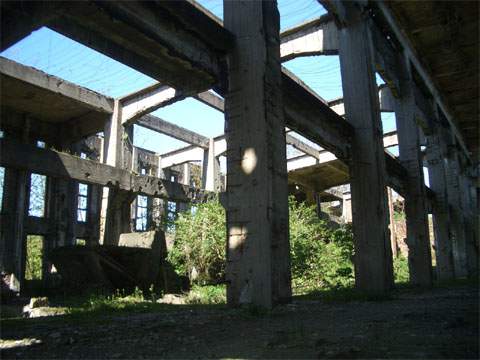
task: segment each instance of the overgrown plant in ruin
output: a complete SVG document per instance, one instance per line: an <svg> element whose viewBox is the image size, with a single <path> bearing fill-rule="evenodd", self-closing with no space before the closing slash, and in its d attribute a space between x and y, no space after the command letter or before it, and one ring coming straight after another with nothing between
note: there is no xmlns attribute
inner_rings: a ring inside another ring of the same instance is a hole
<svg viewBox="0 0 480 360"><path fill-rule="evenodd" d="M354 281L352 260L353 252L353 246L351 230L349 226L332 229L327 226L326 222L318 218L313 206L308 206L303 203L297 203L292 196L289 201L290 221L290 235L292 266L292 279L295 293L303 293L319 289L326 289L352 286ZM179 274L187 274L194 283L202 284L223 282L224 278L225 264L225 211L217 199L200 205L190 212L181 213L175 224L175 242L173 248L169 253L169 258Z"/></svg>

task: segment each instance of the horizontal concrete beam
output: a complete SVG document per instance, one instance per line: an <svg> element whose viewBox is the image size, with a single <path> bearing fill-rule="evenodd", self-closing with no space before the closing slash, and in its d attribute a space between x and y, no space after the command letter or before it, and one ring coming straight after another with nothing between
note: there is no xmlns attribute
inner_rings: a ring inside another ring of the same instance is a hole
<svg viewBox="0 0 480 360"><path fill-rule="evenodd" d="M168 86L157 83L137 92L128 95L120 99L122 106L122 125L127 126L133 124L135 120L160 108L184 99L185 97L182 93Z"/></svg>
<svg viewBox="0 0 480 360"><path fill-rule="evenodd" d="M299 139L287 133L286 134L286 143L292 146L296 149L317 159L318 159L319 155L319 150L318 150L311 146L305 143Z"/></svg>
<svg viewBox="0 0 480 360"><path fill-rule="evenodd" d="M204 150L198 147L190 146L185 148L165 154L161 155L161 159L160 164L161 168L167 168L172 166L177 165L183 164L187 162L199 161L203 161L204 155Z"/></svg>
<svg viewBox="0 0 480 360"><path fill-rule="evenodd" d="M65 35L113 58L163 83L190 95L212 88L220 77L219 57L234 43L234 37L224 28L191 2L164 1L148 2L133 1L129 2L92 2L69 2L61 18L52 20L48 26Z"/></svg>
<svg viewBox="0 0 480 360"><path fill-rule="evenodd" d="M55 12L58 7L55 2L47 1L30 1L21 3L13 1L2 1L0 4L0 11L2 19L0 23L1 29L0 33L1 37L0 51L2 52L28 35L33 31L38 29L50 20L59 15Z"/></svg>
<svg viewBox="0 0 480 360"><path fill-rule="evenodd" d="M318 144L327 150L333 152L339 159L347 159L350 157L349 150L353 128L347 121L330 109L327 102L320 97L297 77L284 68L282 68L282 86L283 98L288 100L284 101L284 109L286 125L289 128L294 130L306 138Z"/></svg>
<svg viewBox="0 0 480 360"><path fill-rule="evenodd" d="M287 30L281 33L281 39L280 52L282 61L287 61L298 57L316 55L334 55L338 54L338 31L331 15L327 14L315 19L304 23Z"/></svg>
<svg viewBox="0 0 480 360"><path fill-rule="evenodd" d="M395 131L391 131L393 132L385 133L383 137L383 142L384 148L395 147L393 146L398 146L398 139L397 132Z"/></svg>
<svg viewBox="0 0 480 360"><path fill-rule="evenodd" d="M158 117L151 115L145 115L136 121L136 124L149 129L172 137L178 140L203 148L208 149L208 145L209 139L197 133L174 124L166 121Z"/></svg>
<svg viewBox="0 0 480 360"><path fill-rule="evenodd" d="M109 114L113 112L113 99L96 92L43 72L34 68L23 65L3 57L0 57L0 73L2 77L5 76L27 83L42 89L59 95L59 96L68 98L90 109L100 112Z"/></svg>
<svg viewBox="0 0 480 360"><path fill-rule="evenodd" d="M464 156L471 161L469 153L462 136L455 124L455 120L443 98L432 79L428 71L424 66L421 60L414 49L410 41L397 23L394 16L388 6L382 2L376 2L375 4L379 9L385 20L402 46L404 51L426 86L432 95L434 100L445 115L452 130L464 152Z"/></svg>
<svg viewBox="0 0 480 360"><path fill-rule="evenodd" d="M84 159L64 153L46 149L42 149L31 145L20 144L1 139L0 144L1 153L0 166L24 170L52 177L79 181L84 183L93 184L109 187L117 187L122 190L136 194L140 194L184 202L201 199L210 195L204 191L155 177L140 175L136 175L129 171L117 168L93 161Z"/></svg>
<svg viewBox="0 0 480 360"><path fill-rule="evenodd" d="M211 107L219 111L224 112L224 99L210 91L206 91L204 92L203 92L193 96L194 98Z"/></svg>
<svg viewBox="0 0 480 360"><path fill-rule="evenodd" d="M394 98L390 88L384 85L379 87L379 96L380 112L394 112ZM328 102L329 107L339 115L343 117L345 114L345 110L344 105L343 98L334 99L329 101Z"/></svg>

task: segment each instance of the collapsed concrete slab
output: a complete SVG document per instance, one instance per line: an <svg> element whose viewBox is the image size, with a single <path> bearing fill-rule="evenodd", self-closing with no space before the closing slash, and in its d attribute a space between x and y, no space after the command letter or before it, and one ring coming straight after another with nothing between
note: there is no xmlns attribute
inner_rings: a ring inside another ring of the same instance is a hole
<svg viewBox="0 0 480 360"><path fill-rule="evenodd" d="M151 232L121 234L119 241L119 246L111 245L81 246L66 246L53 249L49 255L49 259L55 267L62 280L62 284L69 292L85 292L96 290L110 292L118 289L130 292L138 288L145 292L152 290L159 292L179 292L187 287L188 283L176 274L172 267L166 260L166 253L165 234L160 231L149 231Z"/></svg>

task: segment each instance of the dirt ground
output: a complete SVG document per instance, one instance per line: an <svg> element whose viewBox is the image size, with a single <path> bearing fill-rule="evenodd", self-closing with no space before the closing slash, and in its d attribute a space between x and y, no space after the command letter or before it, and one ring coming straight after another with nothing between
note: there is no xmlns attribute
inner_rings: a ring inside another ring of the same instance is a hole
<svg viewBox="0 0 480 360"><path fill-rule="evenodd" d="M381 358L418 358L422 359L455 358L462 359L479 357L479 320L478 287L470 285L457 286L448 288L439 288L422 292L410 290L396 291L392 299L381 301L369 301L333 302L320 299L297 299L291 304L279 307L267 314L256 314L252 311L227 309L223 306L200 307L170 304L168 309L160 312L130 315L126 314L99 318L70 319L66 317L55 317L14 321L2 321L1 335L2 341L1 359L62 358L66 359L175 358L331 358L338 359Z"/></svg>

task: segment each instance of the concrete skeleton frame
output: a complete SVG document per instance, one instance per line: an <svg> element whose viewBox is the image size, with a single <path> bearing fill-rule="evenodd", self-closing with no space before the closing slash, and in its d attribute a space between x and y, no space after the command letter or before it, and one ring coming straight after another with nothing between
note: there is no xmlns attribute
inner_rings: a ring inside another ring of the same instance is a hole
<svg viewBox="0 0 480 360"><path fill-rule="evenodd" d="M318 163L336 161L347 166L350 174L356 256L355 265L356 284L359 289L377 294L387 293L393 284L392 261L388 231L387 184L403 195L406 203L410 271L412 283L429 287L433 281L427 225L427 206L429 201L434 220L438 278L446 279L476 273L477 253L474 184L469 168L471 160L465 150L461 137L436 89L429 100L413 77L412 62L417 73L426 74L407 43L397 34L404 46L404 52L396 51L387 37L363 11L364 2L325 1L330 14L279 34L279 20L275 2L225 1L223 23L193 2L85 2L65 5L61 3L32 3L20 8L2 2L2 11L15 21L2 21L2 50L44 25L83 43L158 80L158 84L119 99L111 99L49 76L44 80L39 72L1 59L2 84L29 74L26 84L44 93L55 93L65 111L54 116L37 101L29 102L15 98L15 91L2 96L2 118L6 139L1 141L2 153L0 164L5 167L5 193L2 210L2 268L22 279L25 235L35 226L46 234L49 247L71 243L75 233L71 212L75 207L75 180L92 184L95 203L101 202L101 186L107 186L102 206L95 206L96 216L104 219L104 243L115 243L120 233L131 231L131 202L138 193L182 201L208 196L206 192L158 178L163 168L198 159L206 159L204 188L214 190L219 155L227 155L227 186L225 197L228 232L227 296L229 304L251 303L267 307L290 300L291 295L288 234L287 173L303 161L298 158L288 161L285 153L286 143L290 144ZM345 100L327 103L280 65L282 61L301 56L339 54ZM224 138L209 139L148 114L189 95L225 113L227 127ZM193 146L159 156L156 177L133 174L138 155L151 156L132 145L133 123L173 136ZM32 171L51 176L48 193L48 221L34 226L26 214L28 174ZM104 147L99 146L101 164L56 151L36 148L30 144L39 138L60 150L72 149L74 142L103 130L105 139ZM382 139L380 115L381 111L396 111L398 134L388 134ZM428 198L423 176L422 136L426 139L426 153L432 191ZM311 147L285 132L286 127L319 144L322 150ZM386 154L383 148L399 144L399 162ZM376 70L382 75L388 87L378 89L375 83ZM381 4L382 15L391 23L387 9ZM207 91L212 88L226 99ZM78 110L77 117L67 114Z"/></svg>

